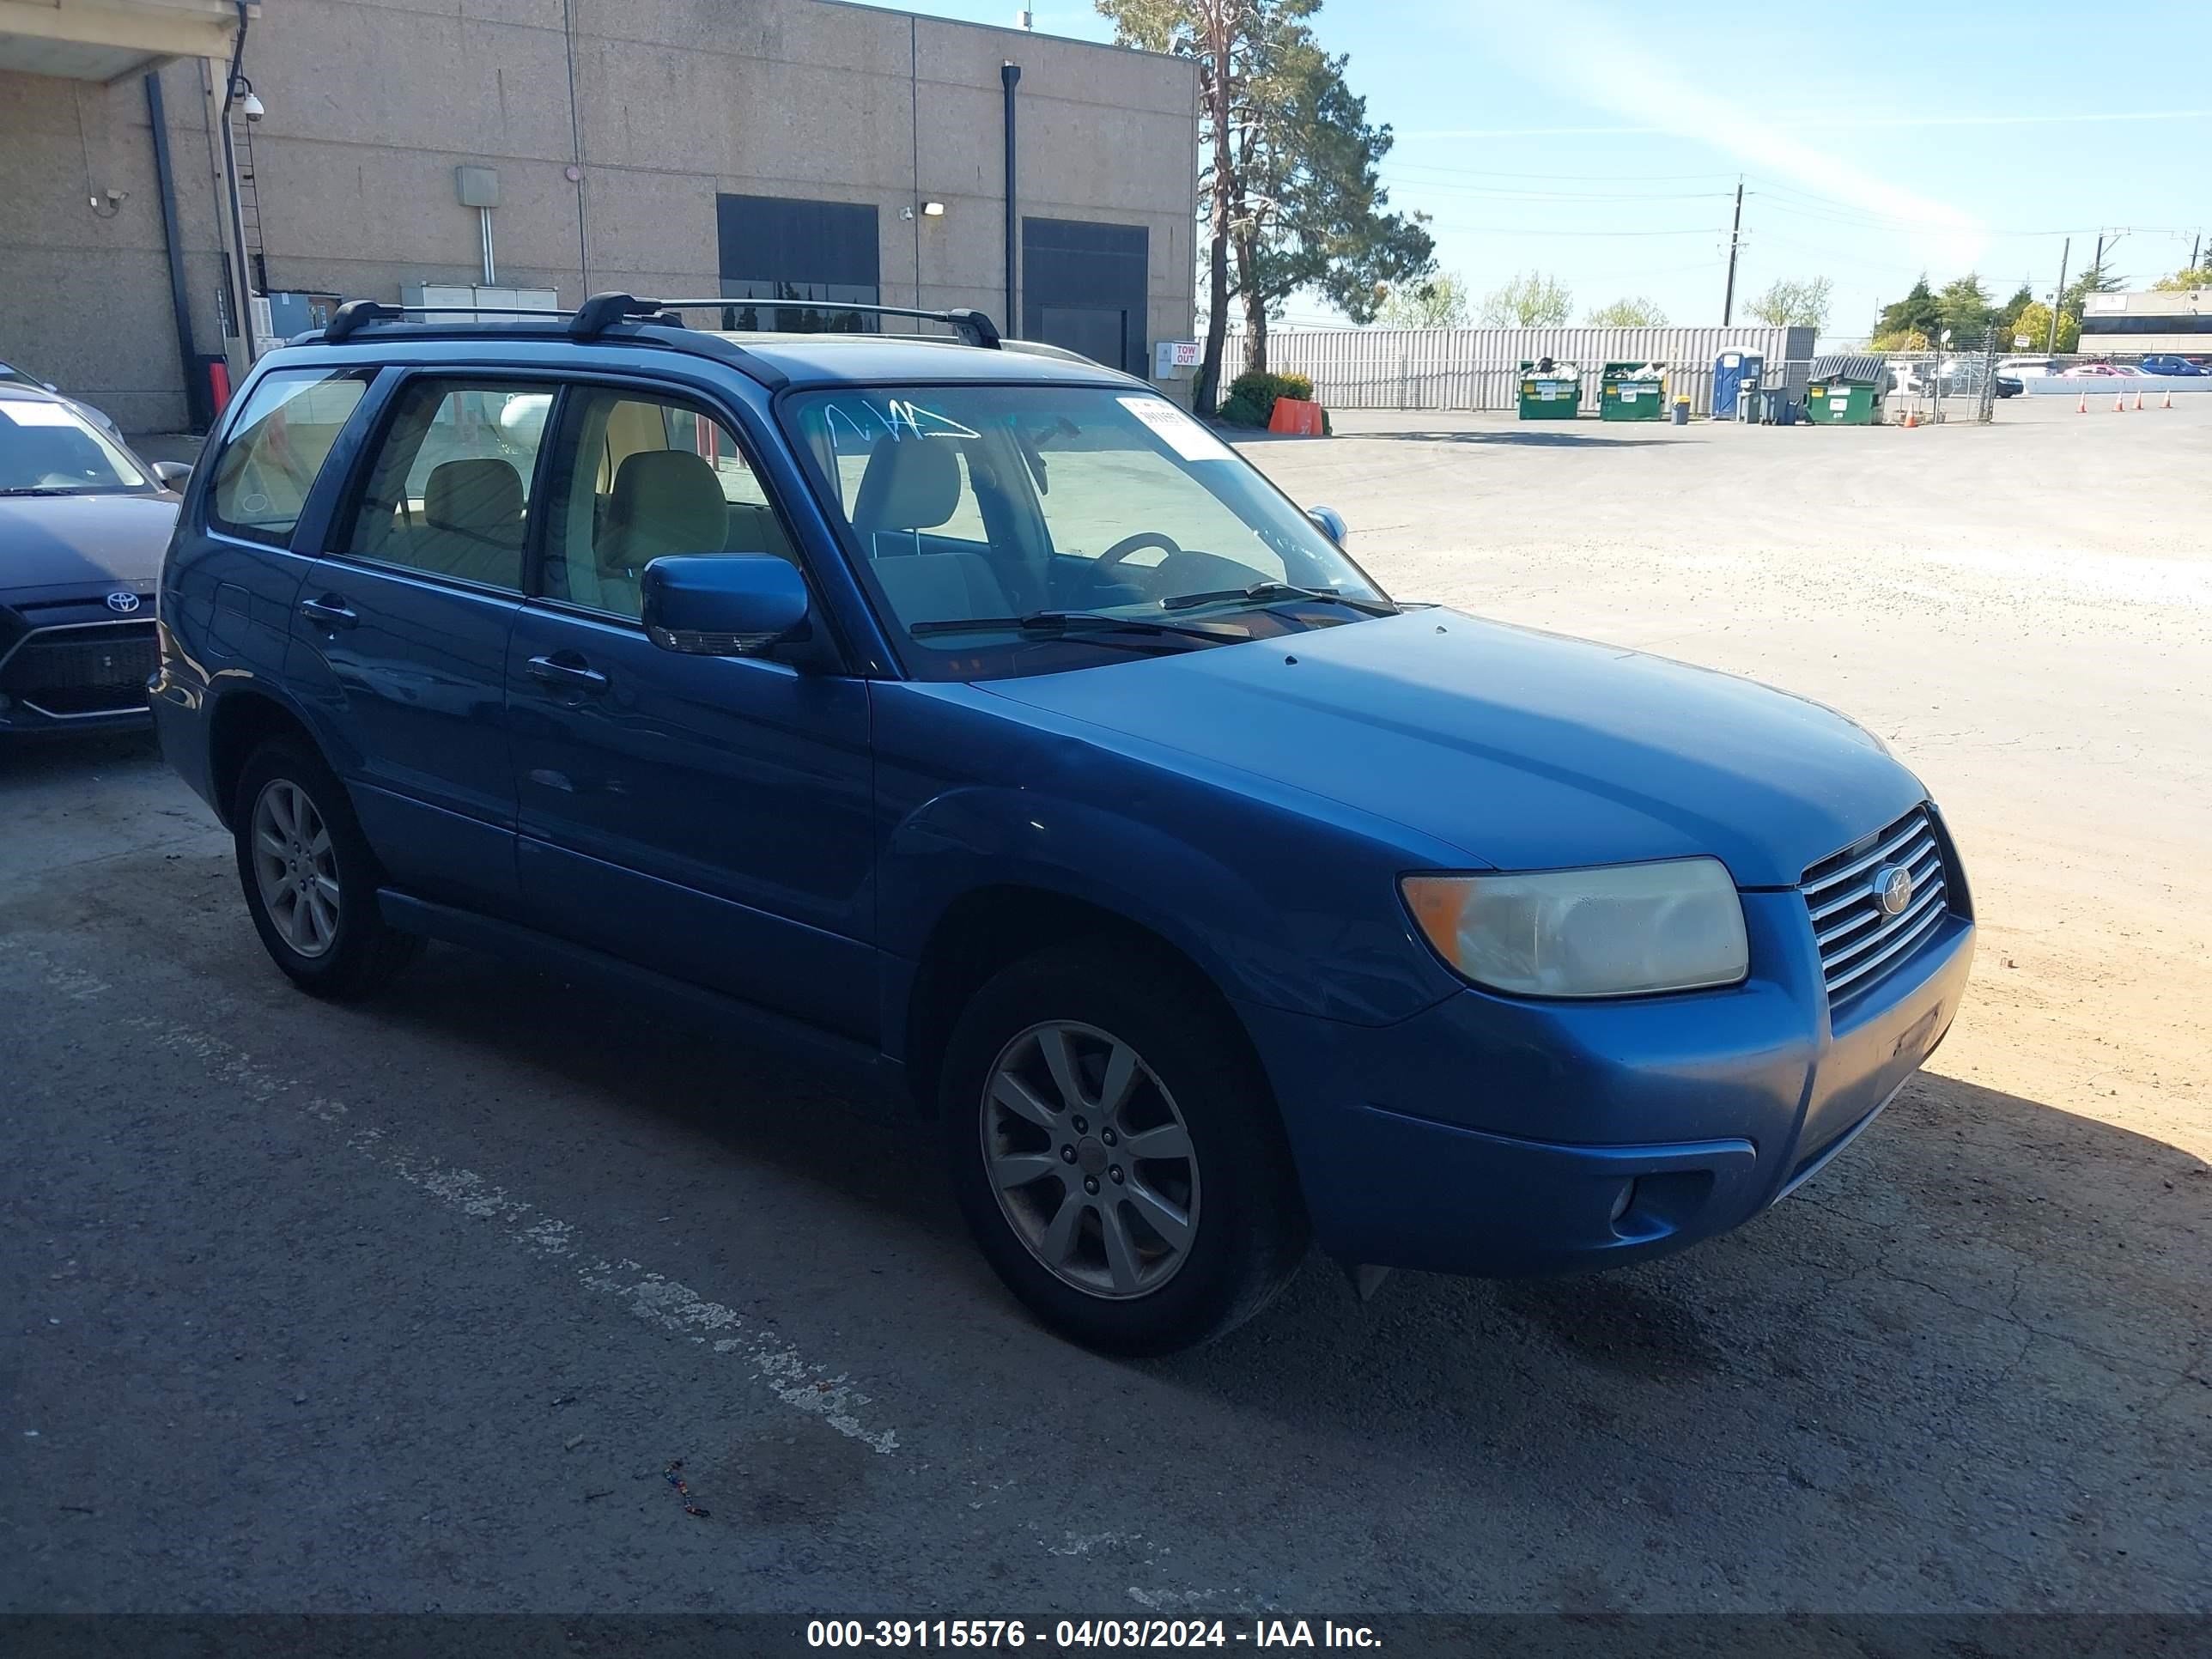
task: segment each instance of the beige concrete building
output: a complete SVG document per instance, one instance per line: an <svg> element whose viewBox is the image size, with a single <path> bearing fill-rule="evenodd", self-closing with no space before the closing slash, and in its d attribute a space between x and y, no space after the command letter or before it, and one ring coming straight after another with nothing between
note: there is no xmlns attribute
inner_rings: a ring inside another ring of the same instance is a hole
<svg viewBox="0 0 2212 1659"><path fill-rule="evenodd" d="M564 307L603 289L738 300L739 325L852 324L837 302L981 308L1011 332L1054 341L1143 373L1158 340L1188 337L1194 311L1197 86L1193 65L1176 58L824 0L0 0L0 356L100 405L129 431L181 428L213 356L242 366L238 266L256 294L276 296L263 334L305 327L331 297L400 300L418 283L552 289ZM235 94L223 110L240 15L246 19ZM1012 215L1006 191L1010 120L1014 135Z"/></svg>

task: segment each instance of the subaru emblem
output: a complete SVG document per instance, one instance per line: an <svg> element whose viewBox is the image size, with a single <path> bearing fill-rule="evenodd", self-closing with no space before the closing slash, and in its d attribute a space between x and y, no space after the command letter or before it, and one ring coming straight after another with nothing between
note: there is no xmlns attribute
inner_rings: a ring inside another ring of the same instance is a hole
<svg viewBox="0 0 2212 1659"><path fill-rule="evenodd" d="M1914 889L1913 879L1910 871L1903 866L1892 865L1877 871L1873 880L1873 892L1883 915L1892 917L1901 915L1911 902Z"/></svg>
<svg viewBox="0 0 2212 1659"><path fill-rule="evenodd" d="M108 593L106 597L106 603L110 609L118 613L128 614L138 609L141 602L137 595L131 592L118 590Z"/></svg>

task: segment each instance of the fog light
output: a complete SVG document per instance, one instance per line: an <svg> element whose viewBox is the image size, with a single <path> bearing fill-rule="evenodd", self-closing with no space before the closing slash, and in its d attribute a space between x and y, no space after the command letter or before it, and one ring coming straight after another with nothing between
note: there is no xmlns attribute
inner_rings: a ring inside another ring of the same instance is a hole
<svg viewBox="0 0 2212 1659"><path fill-rule="evenodd" d="M1608 1223L1618 1224L1633 1203L1637 1185L1636 1182L1629 1182L1622 1185L1613 1204Z"/></svg>

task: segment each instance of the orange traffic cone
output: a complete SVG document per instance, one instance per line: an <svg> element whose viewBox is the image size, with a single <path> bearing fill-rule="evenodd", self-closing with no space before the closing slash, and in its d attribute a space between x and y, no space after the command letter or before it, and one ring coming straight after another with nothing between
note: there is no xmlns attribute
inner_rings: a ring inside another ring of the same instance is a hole
<svg viewBox="0 0 2212 1659"><path fill-rule="evenodd" d="M2144 408L2142 392L2139 388L2136 395L2135 410L2141 412Z"/></svg>
<svg viewBox="0 0 2212 1659"><path fill-rule="evenodd" d="M2086 390L2081 393L2077 401L2077 414L2087 414Z"/></svg>
<svg viewBox="0 0 2212 1659"><path fill-rule="evenodd" d="M2115 402L2113 407L2114 412L2125 412L2124 394L2116 392Z"/></svg>
<svg viewBox="0 0 2212 1659"><path fill-rule="evenodd" d="M2172 392L2169 386L2165 392L2163 401L2160 407L2166 410L2171 410L2173 406L2172 399Z"/></svg>

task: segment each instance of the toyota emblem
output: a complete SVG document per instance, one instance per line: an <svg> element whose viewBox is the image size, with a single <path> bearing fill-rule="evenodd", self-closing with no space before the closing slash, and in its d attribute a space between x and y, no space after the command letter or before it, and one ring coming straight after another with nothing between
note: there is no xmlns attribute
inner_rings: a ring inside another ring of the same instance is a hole
<svg viewBox="0 0 2212 1659"><path fill-rule="evenodd" d="M130 592L118 590L106 594L105 602L110 609L118 613L129 614L138 609L141 602L138 595Z"/></svg>
<svg viewBox="0 0 2212 1659"><path fill-rule="evenodd" d="M1883 915L1892 917L1901 915L1911 902L1915 887L1910 870L1903 866L1892 865L1877 871L1873 880L1873 892Z"/></svg>

